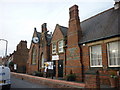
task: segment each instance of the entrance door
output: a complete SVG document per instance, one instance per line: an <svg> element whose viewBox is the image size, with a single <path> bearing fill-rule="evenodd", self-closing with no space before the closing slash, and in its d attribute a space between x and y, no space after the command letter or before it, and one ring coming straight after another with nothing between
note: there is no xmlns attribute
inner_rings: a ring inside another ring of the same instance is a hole
<svg viewBox="0 0 120 90"><path fill-rule="evenodd" d="M53 61L53 76L57 75L56 74L56 61Z"/></svg>
<svg viewBox="0 0 120 90"><path fill-rule="evenodd" d="M63 60L58 60L58 77L63 77Z"/></svg>

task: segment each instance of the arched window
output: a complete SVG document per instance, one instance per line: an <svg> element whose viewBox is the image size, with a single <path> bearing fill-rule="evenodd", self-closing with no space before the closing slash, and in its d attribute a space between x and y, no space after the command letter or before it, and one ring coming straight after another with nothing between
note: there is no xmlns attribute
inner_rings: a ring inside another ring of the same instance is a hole
<svg viewBox="0 0 120 90"><path fill-rule="evenodd" d="M41 65L43 68L44 66L44 55L42 53Z"/></svg>
<svg viewBox="0 0 120 90"><path fill-rule="evenodd" d="M32 52L32 64L36 64L36 61L37 51L35 47L33 47Z"/></svg>

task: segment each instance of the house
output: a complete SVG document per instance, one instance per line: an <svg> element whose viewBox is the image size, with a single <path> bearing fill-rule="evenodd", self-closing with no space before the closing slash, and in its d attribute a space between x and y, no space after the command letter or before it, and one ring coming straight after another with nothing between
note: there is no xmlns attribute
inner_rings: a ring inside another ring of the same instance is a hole
<svg viewBox="0 0 120 90"><path fill-rule="evenodd" d="M15 68L17 72L22 73L26 73L26 67L28 56L29 49L27 47L27 41L25 41L21 40L19 44L17 46L16 51L14 51L14 52L11 56L11 58L10 61L11 59L14 64L16 66L13 68ZM10 63L10 62L9 61L9 63Z"/></svg>

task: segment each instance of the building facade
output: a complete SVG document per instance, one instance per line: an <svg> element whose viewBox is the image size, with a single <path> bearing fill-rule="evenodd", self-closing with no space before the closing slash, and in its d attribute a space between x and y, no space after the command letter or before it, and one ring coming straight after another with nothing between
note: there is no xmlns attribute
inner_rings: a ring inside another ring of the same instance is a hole
<svg viewBox="0 0 120 90"><path fill-rule="evenodd" d="M64 48L67 43L66 41L67 39L67 32L68 28L61 26L57 24L55 29L53 33L53 35L51 41L51 53L53 65L53 73L54 71L53 75L57 77L61 77L65 76L65 57L66 59L65 52L65 48Z"/></svg>
<svg viewBox="0 0 120 90"><path fill-rule="evenodd" d="M109 9L92 17L81 22L80 22L78 6L76 5L72 6L69 10L69 23L68 28L66 27L61 26L57 24L56 26L51 40L50 41L50 37L48 41L45 37L49 34L45 34L47 31L46 24L42 24L42 33L40 33L39 41L41 41L37 44L32 43L31 46L29 54L29 58L28 62L29 64L28 71L36 71L39 65L41 69L44 63L50 60L52 63L53 61L53 66L54 76L56 76L56 78L61 77L67 78L65 77L73 72L76 76L76 80L80 81L85 82L87 73L88 74L96 74L93 72L98 72L100 76L100 80L101 84L110 85L110 76L113 75L120 76L120 55L119 51L120 47L119 48L120 40L120 29L120 2L116 2L118 3L115 3L115 7ZM31 55L35 56L40 59L35 59L36 61L35 65L30 65L32 60L31 59ZM36 45L36 54L30 52L33 52L33 46ZM34 35L36 36L38 32L34 31ZM40 66L39 64L40 61Z"/></svg>
<svg viewBox="0 0 120 90"><path fill-rule="evenodd" d="M13 58L13 62L15 65L17 73L18 72L22 73L26 73L26 67L28 56L29 49L27 47L27 41L25 41L21 40L19 44L18 43L16 51L14 51L13 55L10 57Z"/></svg>
<svg viewBox="0 0 120 90"><path fill-rule="evenodd" d="M45 67L44 68L44 63L47 62L49 62L51 60L50 57L50 46L51 34L48 34L49 31L47 29L47 25L45 22L41 27L42 32L37 32L36 28L35 28L32 39L30 48L29 53L29 57L27 63L27 73L30 74L34 73L34 71L39 71L43 72Z"/></svg>
<svg viewBox="0 0 120 90"><path fill-rule="evenodd" d="M15 72L13 71L20 73L26 73L26 67L28 56L29 49L27 47L27 41L25 41L21 40L20 42L16 47L16 51L13 52L13 53L6 57L2 58L2 64L8 67L10 67L11 71Z"/></svg>

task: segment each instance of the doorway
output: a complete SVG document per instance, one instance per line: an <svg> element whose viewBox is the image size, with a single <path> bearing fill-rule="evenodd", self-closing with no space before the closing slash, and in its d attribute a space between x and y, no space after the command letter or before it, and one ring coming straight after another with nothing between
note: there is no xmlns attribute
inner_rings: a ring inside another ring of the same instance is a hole
<svg viewBox="0 0 120 90"><path fill-rule="evenodd" d="M58 60L58 77L63 77L63 60Z"/></svg>
<svg viewBox="0 0 120 90"><path fill-rule="evenodd" d="M53 61L53 76L57 75L56 74L56 61Z"/></svg>

